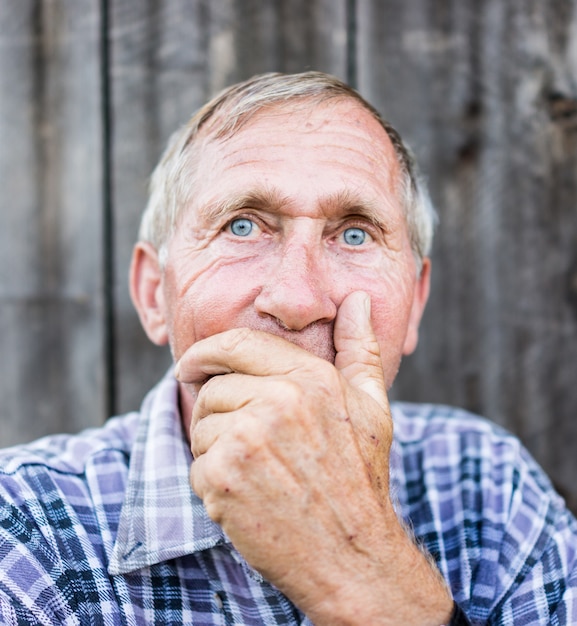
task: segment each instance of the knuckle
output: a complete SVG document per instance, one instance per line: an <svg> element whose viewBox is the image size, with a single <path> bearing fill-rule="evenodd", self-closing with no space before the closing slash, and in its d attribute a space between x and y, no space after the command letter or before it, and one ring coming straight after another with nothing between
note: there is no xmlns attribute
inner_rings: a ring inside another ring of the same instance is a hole
<svg viewBox="0 0 577 626"><path fill-rule="evenodd" d="M201 422L192 430L190 437L190 446L193 457L196 461L204 452L204 447L202 443L202 433Z"/></svg>
<svg viewBox="0 0 577 626"><path fill-rule="evenodd" d="M197 493L205 502L209 499L213 500L217 500L229 494L231 490L231 481L229 471L225 462L221 461L221 455L213 450L192 462L191 475L193 488L200 487Z"/></svg>
<svg viewBox="0 0 577 626"><path fill-rule="evenodd" d="M221 335L220 342L220 348L227 353L235 352L249 337L252 331L248 328L242 327L240 328L236 328L229 330Z"/></svg>
<svg viewBox="0 0 577 626"><path fill-rule="evenodd" d="M223 505L222 500L210 493L203 499L204 507L209 517L216 523L221 524L224 516L224 511L225 507Z"/></svg>
<svg viewBox="0 0 577 626"><path fill-rule="evenodd" d="M334 408L340 406L344 408L345 404L344 397L344 393L343 378L339 371L330 363L323 363L320 368L315 374L311 373L311 378L315 383L312 392L317 401L321 406Z"/></svg>
<svg viewBox="0 0 577 626"><path fill-rule="evenodd" d="M213 376L204 382L197 395L195 402L195 407L198 415L205 415L210 413L209 407L212 399L218 395L219 386L221 383L221 376Z"/></svg>
<svg viewBox="0 0 577 626"><path fill-rule="evenodd" d="M290 377L286 377L277 381L274 389L273 390L273 398L278 405L282 406L287 402L299 402L305 393L301 382Z"/></svg>
<svg viewBox="0 0 577 626"><path fill-rule="evenodd" d="M270 421L262 416L247 417L231 431L230 435L234 442L231 448L231 457L230 462L240 466L252 459L269 446L271 439Z"/></svg>

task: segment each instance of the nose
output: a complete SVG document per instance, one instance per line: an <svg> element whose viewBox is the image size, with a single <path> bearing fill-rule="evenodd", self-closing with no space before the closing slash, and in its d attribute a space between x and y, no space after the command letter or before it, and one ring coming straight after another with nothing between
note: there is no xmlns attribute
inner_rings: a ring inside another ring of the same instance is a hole
<svg viewBox="0 0 577 626"><path fill-rule="evenodd" d="M253 303L259 315L275 318L286 328L290 330L299 331L316 322L331 322L336 316L337 306L331 297L331 283L332 277L322 260L322 253L303 242L284 245L277 264L269 269L261 290Z"/></svg>

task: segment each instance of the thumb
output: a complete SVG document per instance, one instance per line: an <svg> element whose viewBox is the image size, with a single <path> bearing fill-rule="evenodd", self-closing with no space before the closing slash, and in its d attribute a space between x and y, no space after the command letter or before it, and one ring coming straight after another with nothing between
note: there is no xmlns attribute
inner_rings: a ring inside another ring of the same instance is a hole
<svg viewBox="0 0 577 626"><path fill-rule="evenodd" d="M379 345L373 330L371 322L371 302L368 294L359 291L350 294L344 299L339 308L334 327L334 343L336 350L335 366L351 385L369 395L384 409L388 408L387 397Z"/></svg>

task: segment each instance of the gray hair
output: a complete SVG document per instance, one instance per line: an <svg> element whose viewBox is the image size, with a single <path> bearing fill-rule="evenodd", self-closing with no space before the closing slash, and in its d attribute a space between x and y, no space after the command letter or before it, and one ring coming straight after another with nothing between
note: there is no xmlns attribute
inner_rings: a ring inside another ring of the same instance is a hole
<svg viewBox="0 0 577 626"><path fill-rule="evenodd" d="M220 139L231 135L249 121L252 116L265 109L299 101L318 104L333 99L346 99L355 101L371 114L385 130L393 146L400 167L399 198L405 214L412 249L420 267L422 259L430 253L436 216L426 186L419 174L414 157L397 132L360 94L335 77L319 72L311 72L297 74L266 73L234 85L222 91L206 104L180 129L172 136L164 153L151 178L149 201L143 214L139 234L140 240L149 242L158 250L162 264L165 258L167 244L176 226L183 208L189 204L194 188L195 159L203 158L196 149L200 142L196 141L202 128L209 138Z"/></svg>

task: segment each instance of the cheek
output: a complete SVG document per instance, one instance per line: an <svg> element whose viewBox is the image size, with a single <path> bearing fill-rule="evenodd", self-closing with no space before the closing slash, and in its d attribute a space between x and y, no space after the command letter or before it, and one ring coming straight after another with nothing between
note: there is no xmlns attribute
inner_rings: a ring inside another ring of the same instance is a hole
<svg viewBox="0 0 577 626"><path fill-rule="evenodd" d="M399 303L397 307L391 306L381 306L373 301L372 308L371 306L373 328L376 336L380 344L388 350L394 350L403 345L408 325L408 308Z"/></svg>
<svg viewBox="0 0 577 626"><path fill-rule="evenodd" d="M409 310L401 304L397 309L386 306L372 306L372 313L373 329L378 340L386 388L390 388L397 375L402 358L408 328Z"/></svg>
<svg viewBox="0 0 577 626"><path fill-rule="evenodd" d="M177 291L178 295L169 306L173 316L169 325L169 339L175 359L180 358L187 348L197 341L232 328L249 324L254 300L261 289L262 273L258 268L250 268L244 263L227 263L220 260L204 270L195 272L194 279L182 283Z"/></svg>
<svg viewBox="0 0 577 626"><path fill-rule="evenodd" d="M383 355L401 352L404 344L409 322L415 285L413 280L407 277L400 281L398 273L395 278L386 277L367 285L366 290L371 297L371 307L373 328L379 342Z"/></svg>

